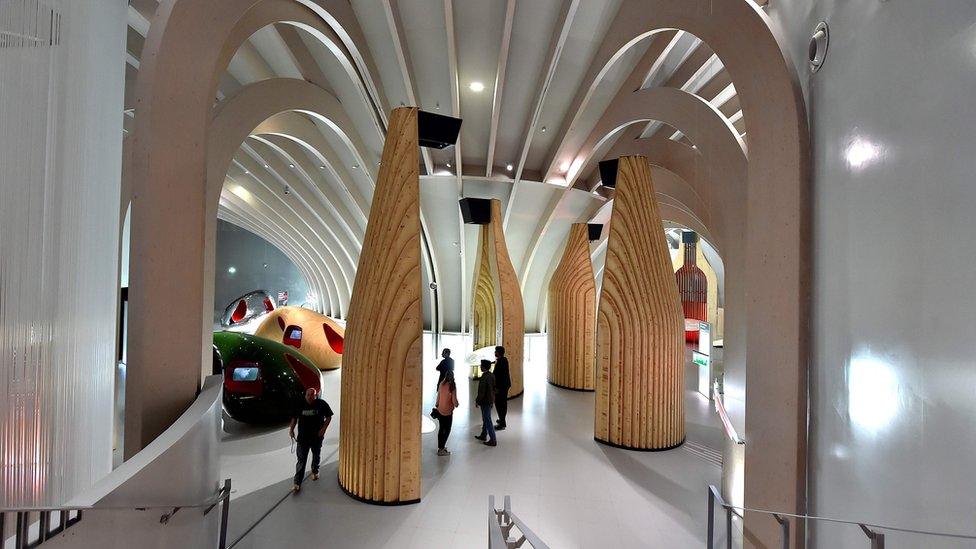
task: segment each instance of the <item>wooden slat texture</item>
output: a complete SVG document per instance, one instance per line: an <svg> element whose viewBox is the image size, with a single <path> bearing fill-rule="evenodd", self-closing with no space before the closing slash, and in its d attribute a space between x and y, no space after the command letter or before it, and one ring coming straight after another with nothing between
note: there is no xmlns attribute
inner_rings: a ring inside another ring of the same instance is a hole
<svg viewBox="0 0 976 549"><path fill-rule="evenodd" d="M474 289L472 326L476 338L485 332L491 333L492 328L478 324L480 318L488 319L487 304L492 293L497 307L494 315L495 331L500 337L498 344L504 346L509 362L512 386L507 397L513 398L523 394L524 308L519 282L508 253L503 227L503 218L501 212L501 202L497 199L491 199L491 216L489 224L481 226L479 247L477 263L478 271ZM482 306L482 314L478 313Z"/></svg>
<svg viewBox="0 0 976 549"><path fill-rule="evenodd" d="M420 495L422 316L420 257L419 184L419 150L416 108L396 108L391 117L349 310L342 377L339 482L348 493L367 502L391 504L419 501Z"/></svg>
<svg viewBox="0 0 976 549"><path fill-rule="evenodd" d="M587 225L583 223L572 224L564 253L559 264L554 272L548 288L548 381L554 385L572 389L593 391L594 385L596 314L596 288L590 253Z"/></svg>
<svg viewBox="0 0 976 549"><path fill-rule="evenodd" d="M597 317L597 369L595 411L595 438L599 441L626 448L648 450L665 449L680 445L685 437L683 360L684 356L683 319L669 253L647 161L642 157L620 157L603 281Z"/></svg>
<svg viewBox="0 0 976 549"><path fill-rule="evenodd" d="M492 232L489 225L479 225L479 243L476 261L476 280L474 288L472 315L473 345L474 350L497 345L500 340L500 325L497 314L500 307L498 287L492 266L492 258L490 242Z"/></svg>

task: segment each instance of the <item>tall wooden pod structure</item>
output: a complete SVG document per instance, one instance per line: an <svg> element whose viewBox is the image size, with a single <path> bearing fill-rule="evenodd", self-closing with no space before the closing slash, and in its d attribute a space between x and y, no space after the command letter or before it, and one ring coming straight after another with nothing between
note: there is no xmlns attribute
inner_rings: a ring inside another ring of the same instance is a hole
<svg viewBox="0 0 976 549"><path fill-rule="evenodd" d="M572 224L564 253L551 279L548 289L548 380L551 384L568 389L594 391L595 348L596 344L596 287L590 254L588 225L581 223Z"/></svg>
<svg viewBox="0 0 976 549"><path fill-rule="evenodd" d="M364 502L392 505L418 502L421 494L421 380L423 312L421 300L419 178L419 150L432 126L453 120L457 122L453 134L455 140L461 121L408 108L396 108L391 116L350 306L344 341L340 428L339 484L349 495Z"/></svg>
<svg viewBox="0 0 976 549"><path fill-rule="evenodd" d="M609 183L616 186L602 287L597 316L597 369L595 411L595 440L614 446L638 450L663 450L679 446L685 439L684 392L684 321L647 159L636 155L601 163L604 185Z"/></svg>
<svg viewBox="0 0 976 549"><path fill-rule="evenodd" d="M515 398L523 393L524 322L524 308L519 281L509 256L504 235L500 200L493 199L465 198L460 204L465 224L479 224L479 244L472 300L472 326L476 347L482 341L504 346L508 357L512 384L507 398Z"/></svg>

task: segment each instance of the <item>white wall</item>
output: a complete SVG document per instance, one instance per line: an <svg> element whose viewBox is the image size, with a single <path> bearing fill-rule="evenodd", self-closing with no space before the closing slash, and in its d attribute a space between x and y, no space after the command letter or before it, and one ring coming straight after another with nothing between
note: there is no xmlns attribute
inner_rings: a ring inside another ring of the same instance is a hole
<svg viewBox="0 0 976 549"><path fill-rule="evenodd" d="M0 507L57 504L65 501L111 470L112 400L116 326L124 52L126 5L122 1L31 0L0 3L0 91L0 455ZM11 33L38 36L38 41L10 41ZM25 20L24 12L40 14L40 21ZM51 25L51 10L60 14L59 24ZM60 27L60 39L52 38L50 29Z"/></svg>
<svg viewBox="0 0 976 549"><path fill-rule="evenodd" d="M976 453L976 376L972 343L976 328L976 295L971 290L976 252L976 160L976 4L970 0L911 1L899 0L812 0L799 2L773 1L768 12L788 39L808 101L813 139L813 361L811 365L809 492L811 513L927 529L975 533L976 489L971 460ZM825 524L810 531L813 548L866 547L868 542L856 528ZM807 45L815 24L825 19L830 27L830 44L824 67L812 77L806 63ZM926 540L889 534L888 545L919 547L960 546L958 542Z"/></svg>

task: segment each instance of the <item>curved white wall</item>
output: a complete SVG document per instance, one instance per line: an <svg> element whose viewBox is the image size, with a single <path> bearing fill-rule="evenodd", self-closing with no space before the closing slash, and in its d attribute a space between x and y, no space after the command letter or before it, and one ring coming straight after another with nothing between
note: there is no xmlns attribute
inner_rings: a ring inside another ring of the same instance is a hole
<svg viewBox="0 0 976 549"><path fill-rule="evenodd" d="M113 379L116 329L124 53L126 10L125 2L55 0L28 0L24 2L0 2L0 507L60 504L111 471ZM11 39L13 35L34 35L38 40Z"/></svg>
<svg viewBox="0 0 976 549"><path fill-rule="evenodd" d="M812 362L810 366L809 513L933 530L976 534L972 458L976 453L976 370L973 366L973 335L976 331L976 296L971 289L976 249L976 186L973 182L976 129L972 91L976 86L976 4L969 0L944 0L937 2L814 0L803 2L770 2L769 13L788 38L810 108L813 156L813 213ZM811 546L829 548L868 546L857 527L825 524L811 528ZM806 63L807 45L815 25L823 19L829 24L830 40L824 67L812 77ZM887 544L902 547L963 547L959 540L935 540L890 533Z"/></svg>

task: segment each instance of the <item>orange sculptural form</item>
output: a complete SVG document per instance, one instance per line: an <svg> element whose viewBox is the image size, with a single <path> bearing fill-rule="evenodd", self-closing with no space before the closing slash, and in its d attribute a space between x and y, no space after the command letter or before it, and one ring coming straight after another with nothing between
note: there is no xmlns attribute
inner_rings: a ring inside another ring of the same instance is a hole
<svg viewBox="0 0 976 549"><path fill-rule="evenodd" d="M311 360L319 370L334 370L341 366L344 343L344 329L331 318L301 307L285 306L274 310L264 318L254 335L277 341L300 350L302 354Z"/></svg>

